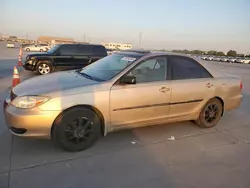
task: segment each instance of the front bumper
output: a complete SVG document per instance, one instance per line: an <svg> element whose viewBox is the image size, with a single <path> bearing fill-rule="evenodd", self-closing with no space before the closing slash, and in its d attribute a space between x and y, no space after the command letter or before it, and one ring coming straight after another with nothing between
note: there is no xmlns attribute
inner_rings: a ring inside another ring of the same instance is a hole
<svg viewBox="0 0 250 188"><path fill-rule="evenodd" d="M31 61L33 60L28 60L24 62L26 63L22 66L27 70L32 71L34 71L36 70L35 62Z"/></svg>
<svg viewBox="0 0 250 188"><path fill-rule="evenodd" d="M20 109L13 106L9 104L8 103L4 110L6 124L12 133L13 134L17 136L28 137L50 138L51 129L54 121L56 118L60 113L60 111L42 111L37 108L31 109Z"/></svg>

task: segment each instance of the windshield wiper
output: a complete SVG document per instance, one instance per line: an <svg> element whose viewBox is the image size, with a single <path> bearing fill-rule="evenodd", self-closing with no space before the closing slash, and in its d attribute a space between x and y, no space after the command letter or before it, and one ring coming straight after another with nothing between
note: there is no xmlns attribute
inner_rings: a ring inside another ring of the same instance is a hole
<svg viewBox="0 0 250 188"><path fill-rule="evenodd" d="M81 72L82 68L78 69L75 71L75 72L89 79L97 81L106 81L99 78L93 77L85 73Z"/></svg>
<svg viewBox="0 0 250 188"><path fill-rule="evenodd" d="M85 73L79 72L78 73L89 79L93 80L92 76L89 75Z"/></svg>

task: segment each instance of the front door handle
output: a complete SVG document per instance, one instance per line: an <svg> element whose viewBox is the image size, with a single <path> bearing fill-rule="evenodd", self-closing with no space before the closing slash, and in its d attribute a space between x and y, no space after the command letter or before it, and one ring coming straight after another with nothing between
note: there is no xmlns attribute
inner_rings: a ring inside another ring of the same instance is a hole
<svg viewBox="0 0 250 188"><path fill-rule="evenodd" d="M160 88L159 91L164 93L171 90L169 89L171 88L168 88L164 86Z"/></svg>

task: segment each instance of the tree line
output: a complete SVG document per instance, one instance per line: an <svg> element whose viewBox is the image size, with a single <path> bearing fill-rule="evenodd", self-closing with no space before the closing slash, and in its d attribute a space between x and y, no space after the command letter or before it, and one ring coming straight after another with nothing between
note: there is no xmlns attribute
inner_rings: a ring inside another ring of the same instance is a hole
<svg viewBox="0 0 250 188"><path fill-rule="evenodd" d="M238 54L237 51L233 50L229 50L226 54L224 52L212 50L208 51L196 50L190 50L192 51L185 49L183 50L172 50L172 52L179 53L189 54L200 55L206 55L219 56L223 56L240 57L250 57L250 54L246 55L247 54Z"/></svg>

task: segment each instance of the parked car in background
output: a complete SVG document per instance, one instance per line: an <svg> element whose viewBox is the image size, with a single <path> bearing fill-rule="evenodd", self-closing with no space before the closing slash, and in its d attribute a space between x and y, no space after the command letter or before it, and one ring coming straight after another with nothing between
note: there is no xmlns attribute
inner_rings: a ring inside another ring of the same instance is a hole
<svg viewBox="0 0 250 188"><path fill-rule="evenodd" d="M39 52L37 51L43 52L47 52L50 48L51 47L47 44L36 44L32 45L26 46L24 48L25 51L30 52L30 51L33 52Z"/></svg>
<svg viewBox="0 0 250 188"><path fill-rule="evenodd" d="M213 60L213 56L210 56L205 59L211 61Z"/></svg>
<svg viewBox="0 0 250 188"><path fill-rule="evenodd" d="M110 55L116 51L112 49L105 49L107 50L107 54Z"/></svg>
<svg viewBox="0 0 250 188"><path fill-rule="evenodd" d="M202 61L203 60L207 60L206 59L207 56L201 56Z"/></svg>
<svg viewBox="0 0 250 188"><path fill-rule="evenodd" d="M51 138L56 145L67 151L79 151L87 149L97 141L99 137L113 131L131 128L140 127L165 123L192 120L202 128L210 128L216 125L225 112L239 107L242 100L242 83L240 78L222 73L209 63L199 61L187 56L170 53L153 53L147 52L141 53L136 52L117 52L101 59L82 69L71 71L58 72L45 76L36 77L19 84L11 90L11 100L5 109L5 119L10 130L14 135L24 137L38 137Z"/></svg>
<svg viewBox="0 0 250 188"><path fill-rule="evenodd" d="M220 61L221 57L217 57L219 56L215 57L212 59L215 61Z"/></svg>
<svg viewBox="0 0 250 188"><path fill-rule="evenodd" d="M225 62L227 62L229 59L229 57L223 57L223 59L222 57L220 61Z"/></svg>
<svg viewBox="0 0 250 188"><path fill-rule="evenodd" d="M31 71L35 71L39 73L40 74L47 74L51 72L56 69L75 69L84 67L108 55L105 47L101 45L87 44L59 44L61 45L56 45L52 48L46 53L40 53L27 55L26 60L24 66L25 69Z"/></svg>
<svg viewBox="0 0 250 188"><path fill-rule="evenodd" d="M15 48L15 47L14 43L12 43L8 42L6 46L8 48Z"/></svg>
<svg viewBox="0 0 250 188"><path fill-rule="evenodd" d="M21 46L24 50L25 47L36 45L34 44L30 44L25 43L21 44Z"/></svg>
<svg viewBox="0 0 250 188"><path fill-rule="evenodd" d="M235 62L239 63L250 64L250 58L240 58L235 61Z"/></svg>
<svg viewBox="0 0 250 188"><path fill-rule="evenodd" d="M239 58L233 57L229 59L229 62L234 63L235 63L235 61Z"/></svg>

